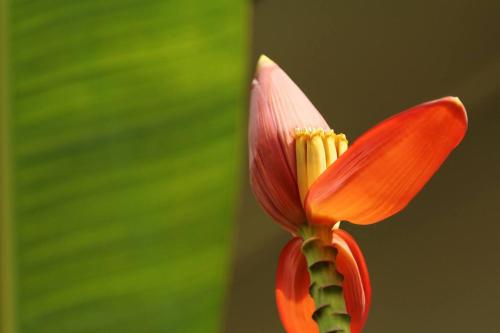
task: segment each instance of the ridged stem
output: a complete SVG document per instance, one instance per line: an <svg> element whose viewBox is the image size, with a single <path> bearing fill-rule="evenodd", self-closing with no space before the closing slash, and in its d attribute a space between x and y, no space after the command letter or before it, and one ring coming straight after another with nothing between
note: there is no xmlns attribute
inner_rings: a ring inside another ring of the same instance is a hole
<svg viewBox="0 0 500 333"><path fill-rule="evenodd" d="M325 226L317 226L305 225L300 230L300 234L303 239L302 250L307 262L310 278L310 283L309 292L315 303L315 311L313 314L313 318L318 325L320 333L330 333L335 332L350 333L350 317L347 312L344 298L342 285L343 277L336 269L336 263L337 250L331 246L331 227Z"/></svg>

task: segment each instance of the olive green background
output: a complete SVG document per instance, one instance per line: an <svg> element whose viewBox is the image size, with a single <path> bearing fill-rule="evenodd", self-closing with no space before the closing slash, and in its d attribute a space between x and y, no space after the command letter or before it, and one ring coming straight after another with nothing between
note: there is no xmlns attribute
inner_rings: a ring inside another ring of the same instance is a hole
<svg viewBox="0 0 500 333"><path fill-rule="evenodd" d="M425 101L448 95L460 96L468 111L469 130L464 140L426 187L403 212L377 225L362 227L343 225L355 236L365 254L371 275L373 290L373 304L365 332L497 332L500 291L499 247L500 243L500 164L498 127L500 122L500 1L413 1L261 0L254 3L252 43L253 64L260 53L265 53L281 65L306 93L335 130L346 132L350 141L381 120L403 109ZM231 289L227 308L226 333L282 332L274 303L274 273L280 251L290 236L264 215L247 186L242 195Z"/></svg>

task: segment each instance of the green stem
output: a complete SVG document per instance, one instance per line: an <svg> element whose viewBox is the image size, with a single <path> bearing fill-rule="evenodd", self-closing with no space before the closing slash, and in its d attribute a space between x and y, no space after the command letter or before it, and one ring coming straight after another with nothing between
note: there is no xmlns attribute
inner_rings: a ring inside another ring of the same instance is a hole
<svg viewBox="0 0 500 333"><path fill-rule="evenodd" d="M300 234L304 241L302 245L302 250L307 262L310 278L310 283L309 292L315 303L315 311L313 314L313 318L319 326L320 333L330 333L337 332L350 333L350 317L347 312L343 292L342 285L343 277L336 269L335 263L337 252L335 248L331 246L331 227L325 226L317 226L305 225L300 230Z"/></svg>

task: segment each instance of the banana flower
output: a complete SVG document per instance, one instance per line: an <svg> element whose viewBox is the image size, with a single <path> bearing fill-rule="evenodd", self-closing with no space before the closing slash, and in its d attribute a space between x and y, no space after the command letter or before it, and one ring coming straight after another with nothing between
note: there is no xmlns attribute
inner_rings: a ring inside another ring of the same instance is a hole
<svg viewBox="0 0 500 333"><path fill-rule="evenodd" d="M287 333L361 332L366 321L371 301L371 286L365 259L355 240L345 231L340 228L340 220L360 225L377 223L401 211L424 186L462 139L467 129L467 114L459 98L446 97L416 106L386 119L363 134L348 148L347 136L334 132L309 100L280 67L265 56L260 56L251 89L249 127L249 167L252 190L263 209L295 237L283 248L279 260L276 278L276 301L281 321Z"/></svg>

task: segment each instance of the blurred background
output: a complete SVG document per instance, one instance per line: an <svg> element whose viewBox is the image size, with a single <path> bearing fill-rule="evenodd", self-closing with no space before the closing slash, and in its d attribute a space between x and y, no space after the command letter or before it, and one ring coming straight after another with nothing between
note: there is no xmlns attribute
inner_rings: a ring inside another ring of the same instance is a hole
<svg viewBox="0 0 500 333"><path fill-rule="evenodd" d="M382 223L364 228L343 224L354 235L365 254L372 278L373 304L365 332L481 331L494 332L500 291L498 262L500 182L497 125L500 120L500 2L492 0L385 1L285 0L230 1L168 0L47 1L0 0L0 130L1 296L0 333L72 332L282 332L274 302L274 274L279 252L290 237L264 214L249 190L246 149L247 92L257 57L263 52L273 59L298 83L334 129L346 133L351 142L371 126L397 112L421 102L448 95L459 96L469 111L469 130L463 142L406 210Z"/></svg>

